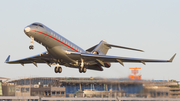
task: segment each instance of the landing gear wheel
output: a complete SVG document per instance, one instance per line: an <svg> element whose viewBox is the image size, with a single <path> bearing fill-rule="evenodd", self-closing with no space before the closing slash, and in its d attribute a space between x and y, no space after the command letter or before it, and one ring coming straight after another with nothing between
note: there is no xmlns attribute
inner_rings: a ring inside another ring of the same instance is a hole
<svg viewBox="0 0 180 101"><path fill-rule="evenodd" d="M79 72L82 73L82 68L79 68Z"/></svg>
<svg viewBox="0 0 180 101"><path fill-rule="evenodd" d="M58 73L58 67L55 67L54 71L56 72L54 73Z"/></svg>
<svg viewBox="0 0 180 101"><path fill-rule="evenodd" d="M32 49L31 45L30 44L29 49Z"/></svg>
<svg viewBox="0 0 180 101"><path fill-rule="evenodd" d="M34 49L34 47L35 46L31 45L30 44L29 49Z"/></svg>
<svg viewBox="0 0 180 101"><path fill-rule="evenodd" d="M56 74L57 73L61 73L62 72L62 68L61 67L57 67L57 65L54 70Z"/></svg>
<svg viewBox="0 0 180 101"><path fill-rule="evenodd" d="M86 69L85 66L82 70L83 73L86 73Z"/></svg>
<svg viewBox="0 0 180 101"><path fill-rule="evenodd" d="M30 36L31 40L31 46L30 44L29 49L34 49L34 45L33 47L34 41L34 37Z"/></svg>
<svg viewBox="0 0 180 101"><path fill-rule="evenodd" d="M62 68L60 66L58 69L59 74L60 73L62 72Z"/></svg>

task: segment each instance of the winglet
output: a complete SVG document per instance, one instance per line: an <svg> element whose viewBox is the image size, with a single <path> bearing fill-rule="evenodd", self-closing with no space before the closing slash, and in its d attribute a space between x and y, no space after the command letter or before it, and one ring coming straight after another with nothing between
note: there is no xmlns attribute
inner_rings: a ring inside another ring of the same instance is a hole
<svg viewBox="0 0 180 101"><path fill-rule="evenodd" d="M9 62L10 58L10 54L5 61L6 63Z"/></svg>
<svg viewBox="0 0 180 101"><path fill-rule="evenodd" d="M176 52L171 58L169 61L170 62L172 62L175 56L176 56Z"/></svg>

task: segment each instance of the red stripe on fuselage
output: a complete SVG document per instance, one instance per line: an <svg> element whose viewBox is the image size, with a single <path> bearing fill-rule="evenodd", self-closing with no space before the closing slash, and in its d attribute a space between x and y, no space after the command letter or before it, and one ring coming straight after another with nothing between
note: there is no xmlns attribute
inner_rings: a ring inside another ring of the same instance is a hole
<svg viewBox="0 0 180 101"><path fill-rule="evenodd" d="M78 51L70 46L59 40L49 35L42 32L35 30L31 30L34 31L47 36L59 42L68 47L77 52L78 52Z"/></svg>

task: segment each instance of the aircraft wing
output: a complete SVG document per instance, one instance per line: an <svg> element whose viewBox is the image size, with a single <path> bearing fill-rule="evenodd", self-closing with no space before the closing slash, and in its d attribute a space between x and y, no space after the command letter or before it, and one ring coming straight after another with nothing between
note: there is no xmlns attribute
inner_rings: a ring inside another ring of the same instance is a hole
<svg viewBox="0 0 180 101"><path fill-rule="evenodd" d="M107 62L118 62L122 65L124 66L123 62L137 62L145 64L145 62L172 62L176 54L174 54L172 58L169 60L164 60L150 59L136 58L124 57L110 56L106 55L102 55L90 54L82 53L81 56L84 60L84 61L88 62L89 61L95 61L99 63L103 66L104 66L104 63Z"/></svg>
<svg viewBox="0 0 180 101"><path fill-rule="evenodd" d="M8 61L10 60L10 54L8 57L5 62L5 63L14 64L19 64L19 63L23 65L25 64L32 63L37 67L37 63L47 63L50 67L52 62L53 63L54 63L53 59L54 60L50 54L49 55L47 51L41 54L36 55L34 56L22 59L12 61Z"/></svg>

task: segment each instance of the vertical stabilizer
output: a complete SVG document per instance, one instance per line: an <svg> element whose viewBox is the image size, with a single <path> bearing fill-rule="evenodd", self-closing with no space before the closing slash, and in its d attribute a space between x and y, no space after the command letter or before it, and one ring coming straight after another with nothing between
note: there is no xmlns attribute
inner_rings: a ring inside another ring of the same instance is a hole
<svg viewBox="0 0 180 101"><path fill-rule="evenodd" d="M104 40L102 40L94 49L92 52L92 54L95 54L106 55L108 51L110 48L111 47L109 47L106 45L104 45L108 43Z"/></svg>

